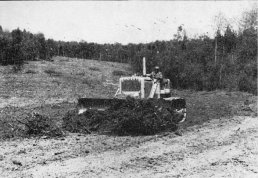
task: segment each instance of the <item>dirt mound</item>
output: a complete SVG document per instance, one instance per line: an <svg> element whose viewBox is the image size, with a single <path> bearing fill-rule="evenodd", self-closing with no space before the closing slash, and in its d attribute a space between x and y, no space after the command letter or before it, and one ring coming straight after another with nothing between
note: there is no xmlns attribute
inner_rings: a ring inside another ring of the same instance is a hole
<svg viewBox="0 0 258 178"><path fill-rule="evenodd" d="M107 133L119 135L148 135L157 133L162 131L169 130L173 131L177 129L177 124L181 119L181 115L176 114L168 103L162 100L153 99L143 100L136 100L132 98L127 98L122 104L121 101L114 99L114 100L108 110L105 111L89 110L82 114L78 115L76 110L70 111L67 113L63 119L63 128L71 132L78 132L89 133L94 132L103 133Z"/></svg>

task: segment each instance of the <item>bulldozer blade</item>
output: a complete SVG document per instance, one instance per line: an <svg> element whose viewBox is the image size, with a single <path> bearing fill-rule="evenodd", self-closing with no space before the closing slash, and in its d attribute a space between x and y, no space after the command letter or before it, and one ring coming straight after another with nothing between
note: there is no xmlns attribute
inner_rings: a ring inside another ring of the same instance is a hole
<svg viewBox="0 0 258 178"><path fill-rule="evenodd" d="M87 111L88 110L95 109L93 110L103 111L109 109L114 103L120 105L121 105L127 100L123 99L113 99L95 98L80 98L79 97L77 106L78 110L78 114L81 114ZM186 103L185 99L178 97L171 97L167 98L160 99L165 101L168 102L172 109L182 116L182 118L180 122L184 122L186 118Z"/></svg>
<svg viewBox="0 0 258 178"><path fill-rule="evenodd" d="M81 114L85 112L90 109L94 109L96 110L103 111L109 108L114 101L114 99L110 99L98 98L80 98L79 97L77 106L78 110L78 114ZM118 102L123 102L126 100L120 99L115 99Z"/></svg>

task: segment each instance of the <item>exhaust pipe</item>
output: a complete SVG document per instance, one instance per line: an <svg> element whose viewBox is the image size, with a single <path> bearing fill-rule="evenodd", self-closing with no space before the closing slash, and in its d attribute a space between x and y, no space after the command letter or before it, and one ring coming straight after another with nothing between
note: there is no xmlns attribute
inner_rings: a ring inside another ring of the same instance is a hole
<svg viewBox="0 0 258 178"><path fill-rule="evenodd" d="M146 59L147 58L143 57L143 76L146 75Z"/></svg>

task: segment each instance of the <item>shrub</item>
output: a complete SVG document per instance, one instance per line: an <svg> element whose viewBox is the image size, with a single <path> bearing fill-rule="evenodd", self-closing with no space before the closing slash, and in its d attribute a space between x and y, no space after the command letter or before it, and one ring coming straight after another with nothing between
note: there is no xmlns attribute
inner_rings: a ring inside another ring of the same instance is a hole
<svg viewBox="0 0 258 178"><path fill-rule="evenodd" d="M238 85L239 91L249 92L254 94L257 95L257 82L256 80L252 80L251 78L246 76L242 76L239 81Z"/></svg>

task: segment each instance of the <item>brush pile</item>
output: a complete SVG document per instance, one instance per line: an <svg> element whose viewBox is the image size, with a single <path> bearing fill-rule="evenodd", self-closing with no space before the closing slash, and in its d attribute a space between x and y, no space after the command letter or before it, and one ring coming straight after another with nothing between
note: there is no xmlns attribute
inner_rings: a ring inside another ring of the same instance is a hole
<svg viewBox="0 0 258 178"><path fill-rule="evenodd" d="M132 98L127 98L122 104L121 101L114 99L109 108L105 111L89 110L82 114L78 115L76 110L71 111L67 113L63 119L63 128L68 131L73 132L92 133L90 132L106 133L120 135L149 135L158 133L164 131L168 130L173 131L177 129L177 124L181 119L182 116L176 114L168 103L163 100L152 99L144 100L136 100Z"/></svg>
<svg viewBox="0 0 258 178"><path fill-rule="evenodd" d="M52 119L46 116L38 114L39 113L32 113L30 116L26 117L23 121L19 120L17 120L18 122L24 126L25 126L23 130L24 136L41 136L56 137L63 136L64 134L64 133L61 128L60 128L54 123Z"/></svg>

